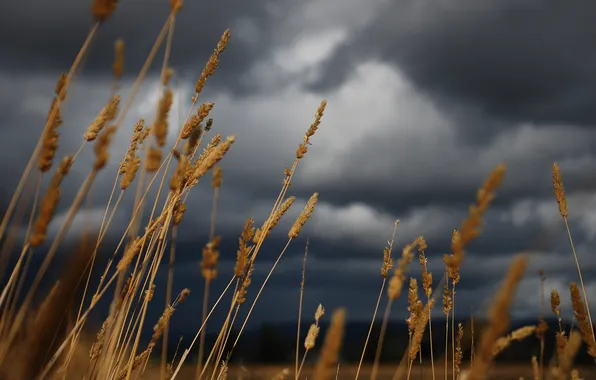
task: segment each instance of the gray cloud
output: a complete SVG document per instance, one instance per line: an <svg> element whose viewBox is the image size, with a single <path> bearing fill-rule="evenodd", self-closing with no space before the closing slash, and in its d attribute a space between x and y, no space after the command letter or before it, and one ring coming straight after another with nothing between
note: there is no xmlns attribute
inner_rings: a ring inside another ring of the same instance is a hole
<svg viewBox="0 0 596 380"><path fill-rule="evenodd" d="M259 0L250 3L226 0L211 4L187 2L177 18L171 56L171 65L176 68L186 81L191 81L197 77L225 29L233 27L234 35L219 69L219 79L212 79L216 88L238 95L259 86L246 75L252 64L269 50L274 41L274 30L286 17L285 13L275 9L286 7L287 1L273 6L266 1ZM5 71L27 73L31 70L52 73L57 77L60 72L68 69L92 25L89 2L71 1L64 0L50 4L39 0L27 0L17 4L6 4L0 17L0 44L3 50L0 66ZM125 76L136 76L169 14L169 3L152 0L146 1L130 0L120 2L116 11L108 21L101 25L90 52L83 62L83 76L99 76L104 79L110 75L113 58L113 42L118 38L123 38L126 43ZM159 58L153 65L151 72L155 73L161 66Z"/></svg>
<svg viewBox="0 0 596 380"><path fill-rule="evenodd" d="M494 128L511 122L564 123L589 126L595 121L592 102L595 77L592 69L596 56L590 46L596 30L588 16L594 9L594 3L580 0L564 4L547 0L529 0L525 1L491 1L480 4L470 1L417 2L389 1L379 10L376 18L353 35L328 62L325 74L312 86L318 89L341 84L357 64L367 59L379 59L396 65L425 93L446 109L455 110L456 115L468 120L469 114L460 114L470 107L500 122L490 123L493 134L497 132ZM476 133L478 126L465 132L482 139L486 132Z"/></svg>

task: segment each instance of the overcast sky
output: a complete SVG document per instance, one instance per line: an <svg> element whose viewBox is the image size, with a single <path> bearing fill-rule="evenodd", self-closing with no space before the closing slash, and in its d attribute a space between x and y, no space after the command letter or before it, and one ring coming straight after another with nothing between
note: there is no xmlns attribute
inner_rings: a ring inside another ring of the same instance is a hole
<svg viewBox="0 0 596 380"><path fill-rule="evenodd" d="M468 248L458 292L459 313L482 312L515 254L531 250L531 264L516 301L515 317L537 316L539 306L537 269L545 269L547 291L554 286L561 292L563 305L569 305L567 285L578 277L552 189L550 168L555 160L560 163L568 197L571 229L592 298L596 305L596 261L590 262L596 229L596 186L591 169L596 163L596 95L595 2L588 0L456 0L255 0L187 1L176 22L171 65L181 77L171 116L170 147L176 137L178 110L187 113L195 81L223 31L229 27L233 36L215 76L209 79L202 100L214 101L214 131L238 137L223 163L223 182L216 232L224 237L218 289L227 282L236 257L237 240L245 219L251 215L260 226L272 207L283 178L283 169L292 163L296 148L322 99L329 100L326 114L289 192L299 200L262 249L252 287L253 294L285 243L287 231L306 200L315 191L321 193L316 210L300 238L293 242L254 312L254 322L292 320L297 312L302 256L307 235L310 239L304 310L309 316L320 301L329 309L346 305L351 321L371 318L379 287L383 248L391 234L394 219L400 219L395 253L419 234L427 238L429 263L437 282L441 277L443 253L448 253L451 231L459 226L485 177L500 161L509 167L495 204L487 215L483 235ZM24 0L0 5L0 139L1 203L4 209L44 124L58 74L68 69L91 24L88 0ZM77 150L86 127L110 97L113 41L122 36L127 50L122 96L126 96L168 14L168 0L123 0L112 18L102 26L82 69L72 86L63 113L59 157ZM206 181L193 191L181 229L175 289L188 287L196 291L175 318L196 321L201 302L200 252L207 239L212 192ZM111 164L94 184L88 219L97 226L134 123L140 116L152 121L157 97L156 62L115 140ZM65 184L64 199L72 198L92 164L92 150L86 149ZM111 227L108 241L117 241L131 214L132 194L128 194ZM64 218L68 202L62 202L51 230L56 232ZM394 308L393 318L405 318L405 303ZM420 274L416 264L411 273Z"/></svg>

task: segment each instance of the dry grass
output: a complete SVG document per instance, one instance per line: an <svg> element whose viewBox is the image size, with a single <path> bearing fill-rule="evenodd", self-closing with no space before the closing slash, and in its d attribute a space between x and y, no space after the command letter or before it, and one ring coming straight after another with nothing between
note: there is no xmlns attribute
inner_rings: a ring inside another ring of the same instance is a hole
<svg viewBox="0 0 596 380"><path fill-rule="evenodd" d="M60 138L61 106L67 100L68 89L101 26L117 9L117 0L93 0L90 10L95 22L68 72L60 76L47 120L0 225L3 255L10 255L9 225L20 221L13 214L18 205L33 204L26 235L0 296L0 374L3 379L167 379L224 378L255 379L312 378L319 380L335 378L408 379L416 378L466 380L521 378L547 379L588 378L595 375L594 368L574 368L573 362L584 341L589 355L596 359L596 342L583 278L568 222L568 210L560 168L553 164L553 182L555 195L578 271L579 285L570 282L570 295L579 332L568 332L561 316L559 289L551 291L551 308L559 323L556 354L546 369L543 358L546 327L541 313L538 324L509 332L509 314L517 286L524 276L527 260L525 256L515 258L491 305L488 324L475 347L473 318L470 338L455 320L456 290L465 256L466 247L481 233L483 218L496 195L507 168L500 163L481 185L467 217L452 235L451 253L444 255L444 275L435 285L428 269L427 242L422 236L404 247L394 267L393 248L399 221L395 222L393 234L380 259L382 282L358 366L338 365L347 317L345 309L333 310L330 325L322 345L319 335L324 310L321 304L307 333L300 331L306 269L306 248L302 273L294 368L244 368L233 365L234 352L261 294L289 246L296 240L315 211L320 194L314 192L287 233L287 242L257 290L249 308L245 307L256 260L264 243L296 200L288 192L298 165L306 157L327 108L323 99L295 152L287 153L292 162L281 174L282 186L268 216L257 229L249 216L240 235L234 273L221 294L211 294L211 284L218 279L220 251L220 239L216 230L219 191L224 185L224 173L218 165L232 148L236 137L212 134L214 102L198 101L209 77L214 75L232 34L225 30L195 84L195 91L186 118L178 121L180 133L171 147L166 139L173 129L168 117L174 106L174 91L169 83L176 72L168 65L177 14L184 9L182 0L172 0L163 26L125 101L118 95L125 70L125 41L117 40L114 45L113 94L84 134L79 149L61 160L46 189L41 193L41 178L53 169ZM48 280L48 271L77 213L86 211L82 201L91 199L90 189L111 158L110 147L158 51L164 43L158 99L150 123L142 119L133 127L133 136L121 159L99 231L84 231L82 248L72 255L49 293L40 293L42 281ZM212 210L204 216L210 221L209 240L202 252L201 272L205 290L202 299L202 324L192 340L173 353L168 351L169 328L178 306L191 292L185 288L173 299L178 227L184 220L189 193L211 172ZM379 365L392 304L401 296L408 280L409 344L401 363L391 366ZM96 257L125 192L134 195L134 210L117 246L104 268L95 268ZM535 335L541 340L541 354L524 366L493 366L493 359L512 344ZM61 182L90 142L96 158L74 199L62 199ZM153 298L158 270L167 265L166 301L161 318L155 322L151 339L145 344L140 335L150 325L146 313ZM206 327L216 307L227 309L215 345L207 351L205 340ZM446 331L445 342L433 342L432 310L442 293ZM68 214L57 235L48 241L48 229L58 204L68 205ZM102 298L111 304L99 331L92 331L87 322ZM44 257L33 281L24 288L32 255ZM382 298L388 299L378 337L371 336ZM363 364L371 337L378 341L372 365ZM418 254L422 278L408 278L408 269ZM435 366L434 344L444 343L444 365ZM307 356L316 348L321 350L315 366L305 364ZM39 183L34 195L24 187L31 176ZM464 358L463 339L472 340L470 359ZM149 360L158 343L163 342L158 363ZM190 364L189 353L198 347L198 365ZM93 271L102 273L99 283L91 283ZM430 351L430 363L424 362L422 352ZM428 330L430 339L427 347L423 338ZM143 226L143 215L149 209L148 220ZM76 314L69 312L78 305ZM175 168L169 170L175 157Z"/></svg>

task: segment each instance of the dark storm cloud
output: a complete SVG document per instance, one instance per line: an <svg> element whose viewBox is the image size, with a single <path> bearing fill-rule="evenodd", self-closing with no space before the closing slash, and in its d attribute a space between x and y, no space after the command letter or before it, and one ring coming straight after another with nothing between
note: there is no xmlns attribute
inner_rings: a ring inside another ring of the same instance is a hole
<svg viewBox="0 0 596 380"><path fill-rule="evenodd" d="M502 1L475 2L471 1L430 1L414 2L395 0L379 10L377 18L342 46L327 63L327 69L313 88L324 89L342 83L355 65L366 59L378 59L395 64L424 92L430 95L436 102L460 117L469 119L467 108L477 109L482 114L501 122L491 127L501 127L509 122L564 123L591 126L596 120L596 115L593 100L596 96L596 54L592 42L596 34L596 27L590 16L596 11L596 4L590 1L578 0L562 3L554 0ZM466 129L466 134L481 138L486 137L488 127L476 125Z"/></svg>
<svg viewBox="0 0 596 380"><path fill-rule="evenodd" d="M274 8L268 2L259 0L250 2L226 0L208 3L192 1L187 1L177 18L172 49L171 63L184 77L193 79L198 76L225 29L232 28L233 37L220 65L217 86L225 88L235 94L254 84L245 75L256 59L270 49L274 34L272 30L286 16L274 12ZM91 27L90 1L64 0L52 3L41 0L27 0L16 3L4 3L0 17L0 45L2 49L0 68L9 71L27 71L32 70L57 73L68 69ZM85 59L83 75L97 75L110 76L113 59L113 42L118 38L124 38L126 45L125 75L137 75L169 14L169 2L156 0L130 0L120 2L114 15L100 27L89 56ZM153 73L161 67L161 59L159 54L152 67Z"/></svg>

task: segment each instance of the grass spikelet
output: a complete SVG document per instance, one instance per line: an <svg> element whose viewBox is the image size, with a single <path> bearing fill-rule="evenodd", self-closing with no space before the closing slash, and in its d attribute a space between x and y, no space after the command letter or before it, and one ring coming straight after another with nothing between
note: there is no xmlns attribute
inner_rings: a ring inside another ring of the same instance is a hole
<svg viewBox="0 0 596 380"><path fill-rule="evenodd" d="M291 240L297 238L299 234L307 220L311 217L318 199L318 193L314 193L307 202L304 208L299 216L289 231L288 236Z"/></svg>
<svg viewBox="0 0 596 380"><path fill-rule="evenodd" d="M128 267L132 261L139 253L141 248L141 244L142 238L137 237L133 242L127 249L124 254L117 267L118 271L122 272L124 269Z"/></svg>
<svg viewBox="0 0 596 380"><path fill-rule="evenodd" d="M291 196L286 199L278 208L272 216L270 220L265 221L262 227L256 230L253 239L253 243L257 245L260 240L265 240L271 232L279 222L281 218L289 209L295 201L295 196ZM267 226L267 231L263 234L263 229Z"/></svg>
<svg viewBox="0 0 596 380"><path fill-rule="evenodd" d="M105 22L113 13L117 9L118 0L93 0L91 11L93 16L97 22Z"/></svg>
<svg viewBox="0 0 596 380"><path fill-rule="evenodd" d="M213 175L211 184L212 188L217 189L221 187L222 183L222 169L220 166L216 166L213 170Z"/></svg>
<svg viewBox="0 0 596 380"><path fill-rule="evenodd" d="M524 256L518 256L514 260L509 269L503 284L495 297L489 312L489 325L482 335L479 349L469 374L468 380L483 380L485 377L493 356L493 348L498 338L507 332L510 322L509 310L514 298L515 292L519 283L523 278L527 265L527 258Z"/></svg>
<svg viewBox="0 0 596 380"><path fill-rule="evenodd" d="M42 173L49 171L53 163L53 159L58 148L58 143L59 135L57 132L58 127L63 123L60 110L60 102L65 99L66 93L65 89L66 83L66 75L62 73L57 82L55 90L56 96L53 100L48 115L47 126L42 135L42 142L41 149L38 156L38 168Z"/></svg>
<svg viewBox="0 0 596 380"><path fill-rule="evenodd" d="M223 359L219 374L218 375L217 380L225 380L227 379L228 369L228 365L226 361L224 360Z"/></svg>
<svg viewBox="0 0 596 380"><path fill-rule="evenodd" d="M55 89L55 93L58 98L62 101L66 100L65 99L66 93L66 83L68 75L66 73L62 73L59 78L56 84Z"/></svg>
<svg viewBox="0 0 596 380"><path fill-rule="evenodd" d="M124 71L125 57L125 44L123 39L121 37L115 41L114 46L114 51L115 55L114 62L112 68L113 74L115 79L119 80L122 76Z"/></svg>
<svg viewBox="0 0 596 380"><path fill-rule="evenodd" d="M228 136L226 140L217 145L212 151L201 160L196 163L194 171L188 184L192 187L198 183L199 179L203 176L220 161L229 150L231 146L235 141L235 136Z"/></svg>
<svg viewBox="0 0 596 380"><path fill-rule="evenodd" d="M331 318L331 322L328 330L326 334L324 343L321 351L321 355L314 369L313 380L328 380L333 378L339 357L339 355L343 340L345 322L346 316L345 309L338 309L333 314Z"/></svg>
<svg viewBox="0 0 596 380"><path fill-rule="evenodd" d="M124 174L128 171L129 165L134 161L137 156L136 153L137 153L139 144L141 144L146 136L144 134L144 119L140 119L134 126L133 135L131 138L127 151L119 169L119 174Z"/></svg>
<svg viewBox="0 0 596 380"><path fill-rule="evenodd" d="M84 134L84 140L89 142L95 140L99 134L108 122L112 121L117 116L120 99L119 95L114 95L110 100L107 105L103 108Z"/></svg>
<svg viewBox="0 0 596 380"><path fill-rule="evenodd" d="M326 108L327 103L324 99L320 104L316 112L314 121L306 132L302 142L297 149L296 154L296 159L302 159L305 154L306 154L308 150L308 146L310 143L310 139L316 132L320 124Z"/></svg>
<svg viewBox="0 0 596 380"><path fill-rule="evenodd" d="M246 302L246 297L248 289L251 284L251 279L254 268L254 266L250 265L247 269L246 275L242 278L242 282L240 288L237 293L237 301L236 301L238 305L241 305Z"/></svg>
<svg viewBox="0 0 596 380"><path fill-rule="evenodd" d="M173 212L173 225L179 225L181 222L186 211L187 207L185 203L181 203L180 201L177 201L174 207Z"/></svg>
<svg viewBox="0 0 596 380"><path fill-rule="evenodd" d="M73 156L67 156L62 160L51 181L46 193L42 199L39 214L33 226L33 232L30 241L30 246L35 247L42 245L45 241L47 237L47 229L52 219L60 198L61 193L60 186L63 179L68 173L73 162Z"/></svg>
<svg viewBox="0 0 596 380"><path fill-rule="evenodd" d="M443 298L443 313L447 316L448 316L453 306L452 298L452 294L446 283L444 287L443 295L442 300Z"/></svg>
<svg viewBox="0 0 596 380"><path fill-rule="evenodd" d="M159 102L157 116L152 130L155 137L157 143L159 147L163 147L167 143L168 125L168 117L173 101L173 93L170 88L166 88L162 97Z"/></svg>
<svg viewBox="0 0 596 380"><path fill-rule="evenodd" d="M326 313L323 307L320 303L316 310L314 315L315 323L311 324L309 330L305 339L304 346L306 350L310 350L310 349L314 348L320 330L319 326L319 322L322 317Z"/></svg>
<svg viewBox="0 0 596 380"><path fill-rule="evenodd" d="M416 358L421 347L422 338L424 334L429 318L431 314L431 311L435 304L435 299L430 299L427 303L424 309L420 314L420 315L417 319L416 324L413 335L412 342L410 346L409 352L409 356L410 362L413 362Z"/></svg>
<svg viewBox="0 0 596 380"><path fill-rule="evenodd" d="M567 218L568 214L567 209L567 203L564 188L562 177L558 164L555 162L552 168L552 176L555 196L557 201L560 213L563 218Z"/></svg>
<svg viewBox="0 0 596 380"><path fill-rule="evenodd" d="M96 339L91 348L89 357L92 361L97 359L101 354L103 348L106 330L110 328L111 322L111 318L108 317L103 323L97 335Z"/></svg>
<svg viewBox="0 0 596 380"><path fill-rule="evenodd" d="M170 183L170 191L176 191L183 188L185 184L186 176L187 170L188 172L189 163L188 159L186 155L181 155L178 151L174 151L173 154L178 160L177 166L171 178Z"/></svg>
<svg viewBox="0 0 596 380"><path fill-rule="evenodd" d="M410 335L414 332L418 320L422 311L422 303L418 297L418 284L416 278L410 278L408 293L408 310L410 314L409 318L406 320L408 327Z"/></svg>
<svg viewBox="0 0 596 380"><path fill-rule="evenodd" d="M219 64L219 55L224 51L226 47L229 42L231 35L229 29L226 29L222 35L217 45L205 66L200 76L195 85L196 96L201 93L208 78L209 77L214 74L216 69Z"/></svg>
<svg viewBox="0 0 596 380"><path fill-rule="evenodd" d="M122 190L126 190L134 180L141 165L141 160L137 155L138 145L142 143L146 136L145 132L149 130L144 127L145 120L141 119L135 125L133 135L128 146L128 148L118 170L118 174L122 175L122 179L120 181L120 187Z"/></svg>
<svg viewBox="0 0 596 380"><path fill-rule="evenodd" d="M452 255L445 255L444 258L445 263L450 269L452 273L457 273L464 256L464 250L467 245L481 233L481 225L483 216L495 196L495 192L499 186L504 176L506 168L504 164L499 164L490 174L484 183L482 187L478 190L475 204L470 206L469 215L462 223L457 235L452 240Z"/></svg>
<svg viewBox="0 0 596 380"><path fill-rule="evenodd" d="M245 223L244 227L239 239L239 248L237 252L237 259L236 264L234 268L234 273L237 278L242 278L246 265L248 261L249 252L251 247L249 243L253 237L255 232L255 228L253 227L254 221L252 218L248 218Z"/></svg>
<svg viewBox="0 0 596 380"><path fill-rule="evenodd" d="M389 273L392 269L394 264L393 259L391 256L393 243L388 241L386 245L383 250L383 263L381 269L381 275L383 279L386 279ZM396 220L394 224L394 228L393 237L394 238L397 227L400 221Z"/></svg>
<svg viewBox="0 0 596 380"><path fill-rule="evenodd" d="M219 244L221 239L218 235L214 239L207 243L202 252L203 258L201 264L201 272L203 277L208 281L214 280L217 276L217 265L219 258L220 254L218 250Z"/></svg>
<svg viewBox="0 0 596 380"><path fill-rule="evenodd" d="M185 154L188 156L192 155L197 150L199 142L202 136L203 132L201 125L200 125L196 127L198 128L193 129L185 145L184 150Z"/></svg>
<svg viewBox="0 0 596 380"><path fill-rule="evenodd" d="M588 352L591 357L596 358L596 342L592 333L591 327L587 317L586 313L578 285L573 282L570 285L570 289L572 305L574 311L574 315L578 323L578 327L581 333L583 339L587 346Z"/></svg>
<svg viewBox="0 0 596 380"><path fill-rule="evenodd" d="M214 107L215 103L209 102L205 102L200 105L197 110L197 113L190 118L184 125L181 134L181 139L188 139L191 135L193 131L200 127L201 124L204 120L209 114Z"/></svg>
<svg viewBox="0 0 596 380"><path fill-rule="evenodd" d="M175 14L178 12L179 12L183 5L183 0L170 0L170 9L173 14Z"/></svg>
<svg viewBox="0 0 596 380"><path fill-rule="evenodd" d="M560 320L561 316L560 315L560 308L559 310L560 302L560 297L557 290L552 288L551 292L550 303L553 314Z"/></svg>

